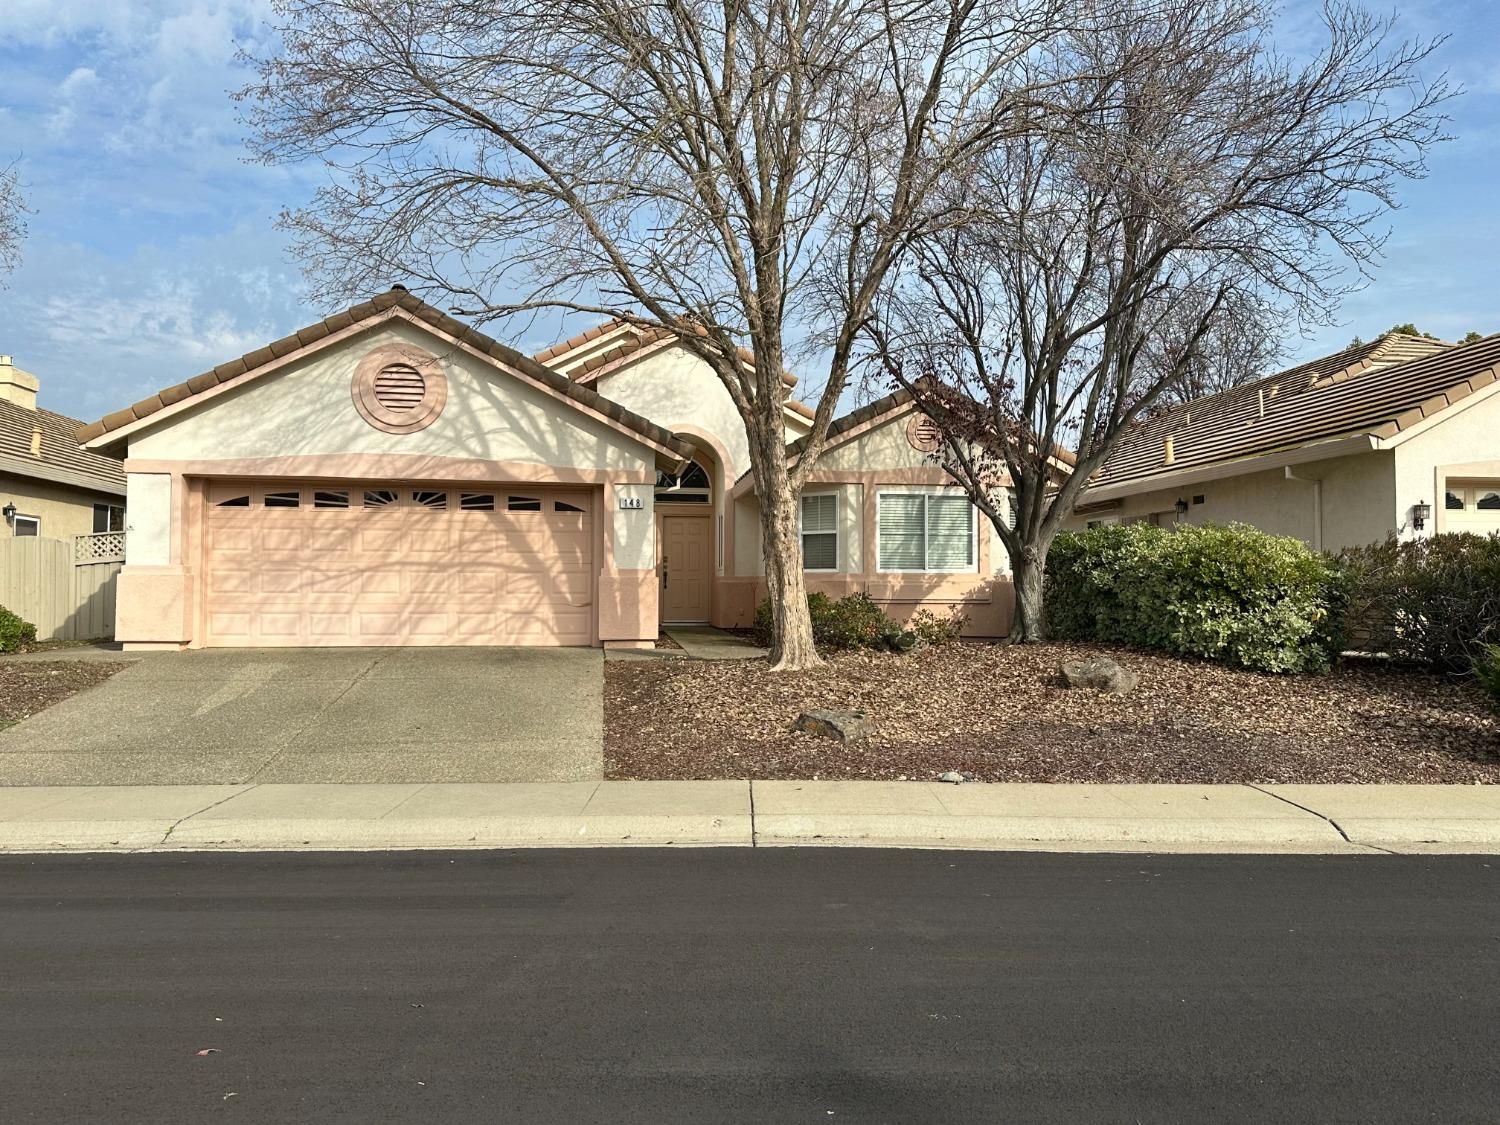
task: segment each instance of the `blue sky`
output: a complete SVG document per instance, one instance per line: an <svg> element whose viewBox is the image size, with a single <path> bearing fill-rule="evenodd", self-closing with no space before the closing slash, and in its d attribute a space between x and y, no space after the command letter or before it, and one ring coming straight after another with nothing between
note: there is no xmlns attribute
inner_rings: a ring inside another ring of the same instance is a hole
<svg viewBox="0 0 1500 1125"><path fill-rule="evenodd" d="M272 220L279 210L306 198L318 169L269 169L247 163L229 92L244 80L234 58L237 44L256 49L268 14L264 0L5 0L0 5L0 162L19 156L34 210L23 266L0 292L0 349L42 379L41 405L90 420L304 325L325 311L309 308ZM1406 320L1446 338L1500 329L1500 210L1493 206L1500 177L1500 75L1493 67L1493 48L1500 36L1500 8L1487 0L1405 0L1398 27L1408 36L1452 35L1436 61L1468 92L1451 106L1453 140L1434 155L1429 179L1406 187L1384 264L1371 286L1346 301L1338 327L1320 330L1293 348L1293 359L1322 354ZM518 327L511 341L528 352L554 342L546 323ZM1294 27L1313 5L1297 2L1286 13Z"/></svg>

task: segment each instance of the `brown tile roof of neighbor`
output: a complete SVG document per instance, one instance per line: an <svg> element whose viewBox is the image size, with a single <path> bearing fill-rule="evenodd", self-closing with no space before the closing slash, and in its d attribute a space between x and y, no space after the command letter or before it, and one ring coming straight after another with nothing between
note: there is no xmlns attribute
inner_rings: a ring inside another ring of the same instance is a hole
<svg viewBox="0 0 1500 1125"><path fill-rule="evenodd" d="M517 370L583 406L596 411L681 456L690 457L694 448L662 427L464 323L449 316L402 289L393 289L183 382L164 389L124 410L118 411L76 430L79 443L90 441L245 374L331 335L397 307L454 339Z"/></svg>
<svg viewBox="0 0 1500 1125"><path fill-rule="evenodd" d="M1327 440L1364 435L1388 439L1494 381L1500 372L1500 334L1464 346L1389 333L1380 339L1154 415L1129 429L1090 487L1108 488L1152 480L1155 476L1193 467L1255 457Z"/></svg>
<svg viewBox="0 0 1500 1125"><path fill-rule="evenodd" d="M578 379L586 377L609 363L641 350L649 345L669 339L673 334L663 329L635 324L619 319L613 319L595 326L539 352L533 357L539 362L549 364L621 328L628 328L629 332L615 344L569 369L570 377ZM747 349L737 348L737 354L746 365L754 365L754 354ZM783 370L782 379L787 386L795 386L797 377ZM792 409L808 410L810 417L811 410L798 403ZM698 335L706 334L704 329L698 329Z"/></svg>
<svg viewBox="0 0 1500 1125"><path fill-rule="evenodd" d="M898 390L870 402L830 422L824 450L838 443L836 439L854 429L889 414L894 414L911 404L913 395L904 389ZM1054 446L1052 457L1072 466L1075 461L1074 454L1061 446ZM799 455L804 451L809 441L804 436L790 443L787 450L789 458Z"/></svg>
<svg viewBox="0 0 1500 1125"><path fill-rule="evenodd" d="M118 494L124 492L125 480L122 464L118 459L82 449L73 435L82 424L79 420L39 408L32 409L0 399L0 468L43 479L56 480L86 488L95 483L104 491ZM33 435L38 431L39 454L33 455Z"/></svg>

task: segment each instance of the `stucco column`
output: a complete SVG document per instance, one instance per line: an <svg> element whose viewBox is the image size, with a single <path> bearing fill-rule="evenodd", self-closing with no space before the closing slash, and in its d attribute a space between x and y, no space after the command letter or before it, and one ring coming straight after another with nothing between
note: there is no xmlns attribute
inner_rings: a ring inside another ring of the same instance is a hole
<svg viewBox="0 0 1500 1125"><path fill-rule="evenodd" d="M603 536L605 557L601 560L598 581L598 625L600 641L607 648L654 648L659 626L658 594L652 484L609 484L602 489L604 510L600 515L611 533Z"/></svg>
<svg viewBox="0 0 1500 1125"><path fill-rule="evenodd" d="M181 534L184 503L181 479L165 473L127 473L126 563L117 579L115 637L127 649L178 647L191 643L194 614L194 593L191 568L185 565L178 540Z"/></svg>

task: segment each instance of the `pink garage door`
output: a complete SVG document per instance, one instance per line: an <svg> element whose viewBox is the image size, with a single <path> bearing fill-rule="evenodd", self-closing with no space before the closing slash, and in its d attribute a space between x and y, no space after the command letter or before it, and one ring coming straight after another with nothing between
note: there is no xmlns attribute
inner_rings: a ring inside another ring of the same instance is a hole
<svg viewBox="0 0 1500 1125"><path fill-rule="evenodd" d="M362 482L309 484L294 482L213 483L208 490L204 535L205 643L212 646L510 645L588 645L593 641L591 497L585 492L498 485L424 486Z"/></svg>

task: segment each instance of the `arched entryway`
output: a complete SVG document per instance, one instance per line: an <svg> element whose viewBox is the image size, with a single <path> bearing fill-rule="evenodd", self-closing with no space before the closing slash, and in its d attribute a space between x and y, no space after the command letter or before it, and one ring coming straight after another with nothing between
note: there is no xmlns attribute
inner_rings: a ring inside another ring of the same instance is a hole
<svg viewBox="0 0 1500 1125"><path fill-rule="evenodd" d="M660 619L663 624L700 624L710 621L713 610L713 585L716 567L715 521L716 511L716 463L710 454L702 452L678 474L658 473L655 494Z"/></svg>

